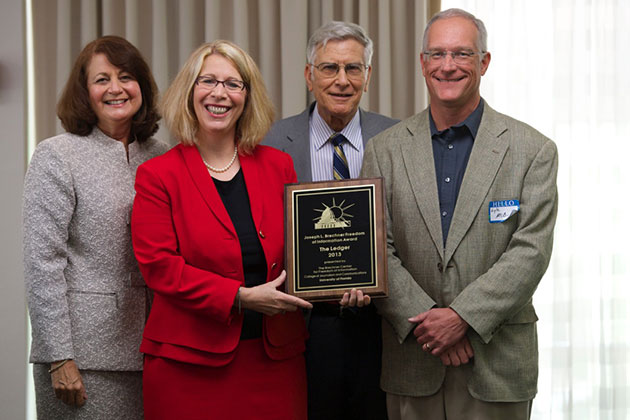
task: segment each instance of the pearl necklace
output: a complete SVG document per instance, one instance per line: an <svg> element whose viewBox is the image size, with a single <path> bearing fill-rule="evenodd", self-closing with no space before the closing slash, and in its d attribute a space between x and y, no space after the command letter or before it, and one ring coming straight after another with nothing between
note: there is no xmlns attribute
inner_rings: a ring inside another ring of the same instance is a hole
<svg viewBox="0 0 630 420"><path fill-rule="evenodd" d="M202 156L202 161L209 171L215 172L218 173L223 173L230 169L230 168L233 164L234 163L237 156L237 148L235 145L234 153L229 163L225 167L221 168L216 168L206 162Z"/></svg>

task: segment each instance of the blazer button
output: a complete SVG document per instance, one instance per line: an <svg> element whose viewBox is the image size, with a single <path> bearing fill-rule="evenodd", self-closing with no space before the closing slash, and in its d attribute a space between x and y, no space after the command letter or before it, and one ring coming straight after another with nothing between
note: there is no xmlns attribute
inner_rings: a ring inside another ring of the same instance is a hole
<svg viewBox="0 0 630 420"><path fill-rule="evenodd" d="M259 233L260 237L264 239L265 237L265 236L262 231L263 230L259 231Z"/></svg>
<svg viewBox="0 0 630 420"><path fill-rule="evenodd" d="M271 269L274 269L277 265L277 264L275 261L273 264L272 262Z"/></svg>
<svg viewBox="0 0 630 420"><path fill-rule="evenodd" d="M440 262L438 262L437 267L440 272L443 272L444 268L442 263Z"/></svg>

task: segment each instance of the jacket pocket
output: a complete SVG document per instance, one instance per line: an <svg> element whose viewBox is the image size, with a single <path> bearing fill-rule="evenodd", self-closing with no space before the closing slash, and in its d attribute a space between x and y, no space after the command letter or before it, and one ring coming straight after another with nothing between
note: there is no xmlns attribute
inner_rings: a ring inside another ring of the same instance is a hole
<svg viewBox="0 0 630 420"><path fill-rule="evenodd" d="M519 324L532 323L538 321L538 317L533 306L531 304L526 306L517 313L511 318L507 320L504 324L508 325L511 324Z"/></svg>
<svg viewBox="0 0 630 420"><path fill-rule="evenodd" d="M101 358L105 358L117 344L117 294L112 292L93 292L69 290L67 296L68 306L71 323L72 337L76 360L81 368L93 369L102 367Z"/></svg>

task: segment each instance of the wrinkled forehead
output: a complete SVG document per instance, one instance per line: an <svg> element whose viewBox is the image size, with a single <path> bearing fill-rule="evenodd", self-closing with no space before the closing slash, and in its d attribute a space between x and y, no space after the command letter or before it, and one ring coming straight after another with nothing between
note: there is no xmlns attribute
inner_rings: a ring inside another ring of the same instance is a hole
<svg viewBox="0 0 630 420"><path fill-rule="evenodd" d="M323 61L344 62L350 63L351 62L363 62L364 47L360 42L353 38L345 38L347 39L335 40L330 40L325 44L319 44L316 49L316 57Z"/></svg>
<svg viewBox="0 0 630 420"><path fill-rule="evenodd" d="M473 22L462 17L454 17L441 19L434 22L429 29L427 36L427 49L446 49L450 50L461 49L474 49L476 45L478 34L477 28Z"/></svg>

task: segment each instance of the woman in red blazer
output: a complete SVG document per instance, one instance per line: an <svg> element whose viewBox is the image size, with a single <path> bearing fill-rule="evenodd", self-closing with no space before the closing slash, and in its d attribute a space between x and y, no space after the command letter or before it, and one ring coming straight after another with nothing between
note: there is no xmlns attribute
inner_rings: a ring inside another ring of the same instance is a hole
<svg viewBox="0 0 630 420"><path fill-rule="evenodd" d="M145 355L144 378L145 419L306 419L306 385L303 352L307 334L300 308L311 308L310 303L279 291L285 278L283 269L284 241L284 184L297 181L290 155L258 144L272 123L273 110L258 69L251 57L236 45L225 40L201 45L190 57L164 96L162 110L165 121L180 144L165 154L140 166L136 177L136 194L132 218L132 234L134 250L147 285L155 292L153 305L144 332L141 350Z"/></svg>

